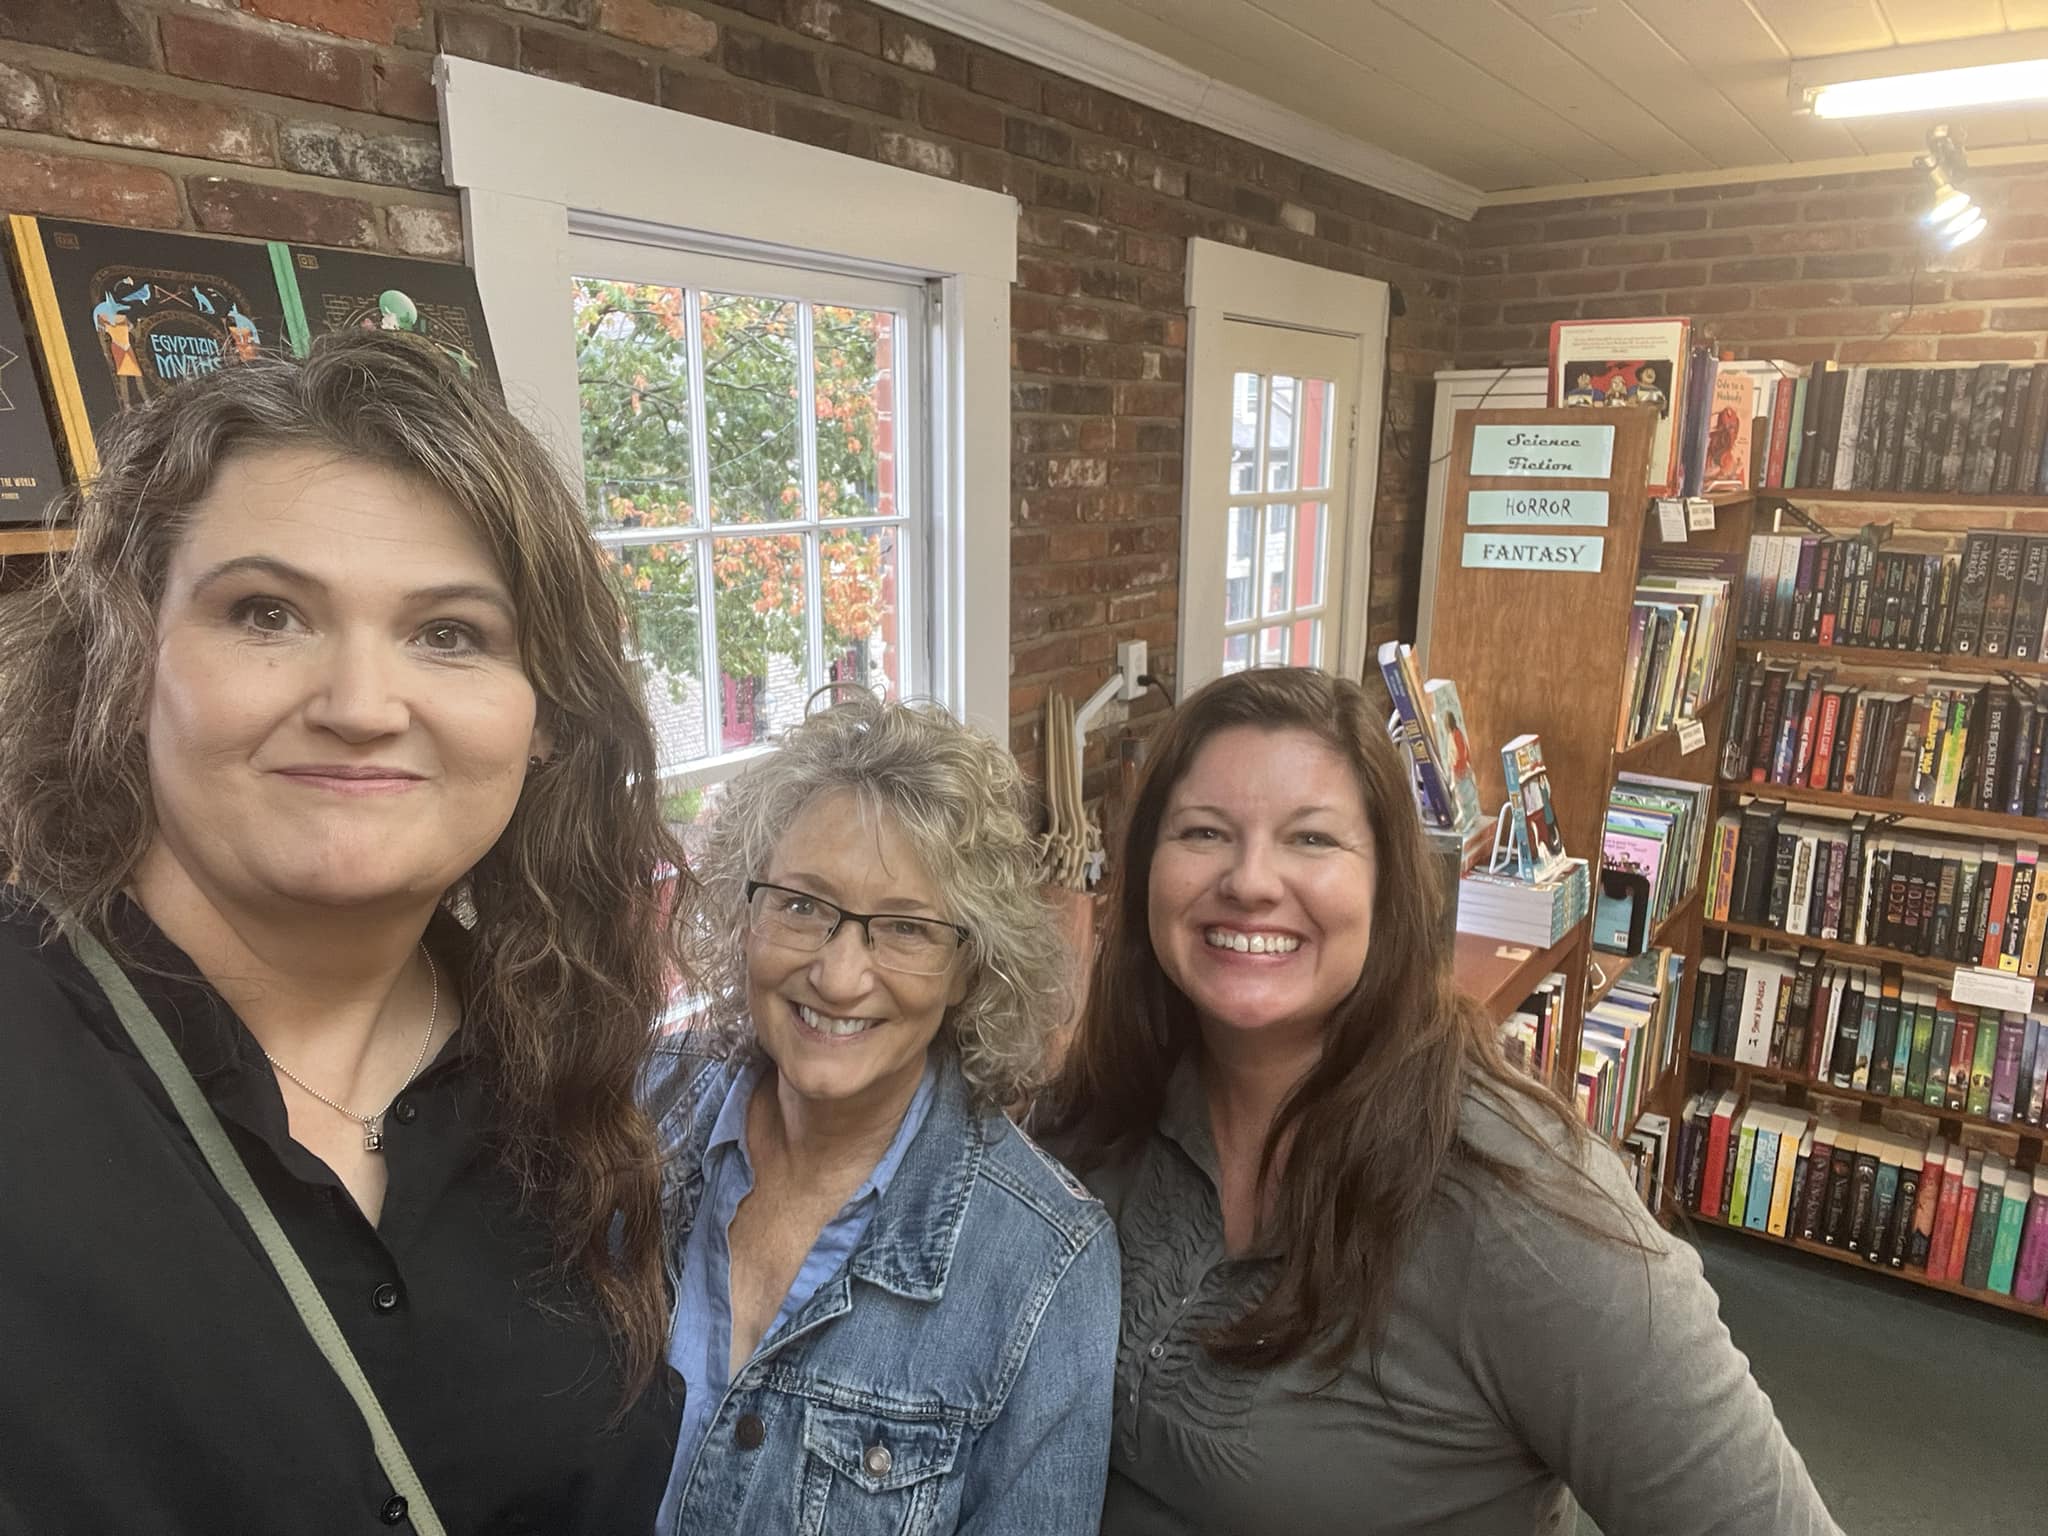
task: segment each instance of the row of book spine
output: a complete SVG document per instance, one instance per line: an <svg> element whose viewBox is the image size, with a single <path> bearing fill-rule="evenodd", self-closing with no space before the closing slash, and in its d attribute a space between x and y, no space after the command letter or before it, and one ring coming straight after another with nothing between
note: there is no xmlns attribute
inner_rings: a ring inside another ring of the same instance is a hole
<svg viewBox="0 0 2048 1536"><path fill-rule="evenodd" d="M1707 920L1773 928L1787 935L1885 949L1908 956L2032 977L2041 975L2048 931L2048 880L2041 879L2038 845L2031 841L1979 841L1880 829L1872 817L1786 817L1781 802L1752 800L1736 815L1724 814L1715 824L1704 904Z"/></svg>
<svg viewBox="0 0 2048 1536"><path fill-rule="evenodd" d="M1768 444L1754 456L1762 463L1761 484L1767 488L1895 491L1971 495L2048 493L2048 366L1993 362L1961 367L1887 367L1822 361L1802 376L1780 381L1770 408Z"/></svg>
<svg viewBox="0 0 2048 1536"><path fill-rule="evenodd" d="M1702 960L1690 1028L1692 1050L1794 1073L1817 1086L1852 1090L1939 1112L1965 1114L1997 1124L2043 1126L2048 1105L2048 1016L1959 1004L1943 989L1904 977L1896 967L1829 966L1815 950L1803 950L1796 958L1737 946L1725 957Z"/></svg>
<svg viewBox="0 0 2048 1536"><path fill-rule="evenodd" d="M1747 550L1738 634L1745 639L2029 661L2041 659L2048 622L2048 538L1986 529L1967 532L1961 550L1882 548L1872 538L1780 533L1753 535Z"/></svg>
<svg viewBox="0 0 2048 1536"><path fill-rule="evenodd" d="M1718 766L1725 781L1800 787L2015 816L2048 816L2048 714L2034 689L2025 685L1969 679L1929 681L1904 690L1873 689L1836 681L1832 668L1756 661L1739 669L1732 689Z"/></svg>
<svg viewBox="0 0 2048 1536"><path fill-rule="evenodd" d="M1502 1035L1504 1048L1511 1064L1546 1085L1551 1081L1564 1022L1567 977L1555 971L1544 977L1533 992L1504 1021Z"/></svg>
<svg viewBox="0 0 2048 1536"><path fill-rule="evenodd" d="M1734 1092L1696 1094L1687 1104L1681 1124L1677 1174L1686 1204L1707 1220L1843 1250L1877 1265L2040 1307L2048 1296L2048 1171L2021 1168L1999 1152L1776 1105L1740 1102Z"/></svg>

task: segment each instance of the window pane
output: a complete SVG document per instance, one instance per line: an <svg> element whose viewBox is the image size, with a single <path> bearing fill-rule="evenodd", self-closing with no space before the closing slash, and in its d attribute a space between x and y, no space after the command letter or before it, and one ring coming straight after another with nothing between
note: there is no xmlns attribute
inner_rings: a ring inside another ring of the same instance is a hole
<svg viewBox="0 0 2048 1536"><path fill-rule="evenodd" d="M801 719L810 690L807 656L804 535L790 534L714 539L712 553L720 678L718 703L720 751L733 752L753 746Z"/></svg>
<svg viewBox="0 0 2048 1536"><path fill-rule="evenodd" d="M1325 601L1327 571L1328 505L1322 502L1306 502L1297 508L1298 532L1296 551L1299 567L1295 576L1295 592L1292 606L1298 609L1322 606Z"/></svg>
<svg viewBox="0 0 2048 1536"><path fill-rule="evenodd" d="M685 542L606 548L605 559L627 600L633 618L646 702L655 731L661 768L673 770L707 754L701 672L698 583L692 544Z"/></svg>
<svg viewBox="0 0 2048 1536"><path fill-rule="evenodd" d="M1262 629L1258 637L1258 665L1263 666L1285 666L1290 664L1290 632L1288 628L1275 626Z"/></svg>
<svg viewBox="0 0 2048 1536"><path fill-rule="evenodd" d="M819 306L812 314L819 509L822 517L896 514L897 439L896 316L886 312Z"/></svg>
<svg viewBox="0 0 2048 1536"><path fill-rule="evenodd" d="M1326 380L1303 380L1301 399L1300 460L1299 486L1303 489L1322 489L1328 486L1330 477L1336 394L1334 384Z"/></svg>
<svg viewBox="0 0 2048 1536"><path fill-rule="evenodd" d="M572 285L572 312L577 348L587 512L593 527L608 528L689 523L694 518L689 398L690 378L683 289L576 277Z"/></svg>
<svg viewBox="0 0 2048 1536"><path fill-rule="evenodd" d="M1230 528L1225 571L1225 622L1230 623L1242 622L1253 617L1253 560L1257 543L1260 514L1256 507L1232 508L1229 514Z"/></svg>
<svg viewBox="0 0 2048 1536"><path fill-rule="evenodd" d="M1274 375L1269 383L1271 396L1267 430L1267 490L1272 491L1289 490L1295 485L1296 433L1301 382L1289 376Z"/></svg>
<svg viewBox="0 0 2048 1536"><path fill-rule="evenodd" d="M1286 612L1292 605L1290 591L1291 583L1290 538L1292 526L1292 509L1283 505L1272 505L1265 508L1266 522L1261 561L1262 613L1268 616Z"/></svg>
<svg viewBox="0 0 2048 1536"><path fill-rule="evenodd" d="M1250 664L1251 648L1251 637L1248 633L1226 636L1222 671L1227 674L1244 670Z"/></svg>
<svg viewBox="0 0 2048 1536"><path fill-rule="evenodd" d="M902 664L899 626L900 532L896 527L830 530L822 536L821 590L823 599L824 679L833 682L850 682L879 690L888 698L902 697Z"/></svg>
<svg viewBox="0 0 2048 1536"><path fill-rule="evenodd" d="M1233 414L1230 495L1246 494L1257 490L1257 462L1261 376L1253 371L1234 374L1232 392Z"/></svg>
<svg viewBox="0 0 2048 1536"><path fill-rule="evenodd" d="M795 303L758 297L704 294L700 305L703 341L707 448L712 517L721 524L798 520L804 516L801 450L798 425L798 312Z"/></svg>
<svg viewBox="0 0 2048 1536"><path fill-rule="evenodd" d="M1323 666L1321 641L1323 626L1320 620L1309 620L1303 619L1291 627L1290 652L1296 665Z"/></svg>

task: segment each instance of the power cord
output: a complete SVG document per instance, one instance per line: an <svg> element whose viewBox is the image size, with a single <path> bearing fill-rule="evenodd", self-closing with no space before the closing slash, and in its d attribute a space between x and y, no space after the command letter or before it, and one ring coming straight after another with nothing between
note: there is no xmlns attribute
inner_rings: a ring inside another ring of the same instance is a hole
<svg viewBox="0 0 2048 1536"><path fill-rule="evenodd" d="M1157 689L1165 700L1169 708L1173 708L1175 702L1172 694L1164 682L1152 674L1145 673L1139 675L1138 681L1141 686Z"/></svg>

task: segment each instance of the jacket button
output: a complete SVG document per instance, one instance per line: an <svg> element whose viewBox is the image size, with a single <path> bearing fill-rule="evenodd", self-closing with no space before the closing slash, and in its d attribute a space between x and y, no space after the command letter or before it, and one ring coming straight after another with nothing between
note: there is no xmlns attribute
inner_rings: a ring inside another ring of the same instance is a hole
<svg viewBox="0 0 2048 1536"><path fill-rule="evenodd" d="M887 1475L893 1464L892 1454L886 1446L877 1443L867 1448L862 1461L869 1475L879 1478Z"/></svg>
<svg viewBox="0 0 2048 1536"><path fill-rule="evenodd" d="M409 1125L417 1119L417 1108L410 1099L402 1099L393 1106L392 1115L400 1124Z"/></svg>
<svg viewBox="0 0 2048 1536"><path fill-rule="evenodd" d="M373 1292L372 1303L375 1310L381 1313L389 1313L397 1308L401 1299L398 1287L391 1283L387 1282L377 1286Z"/></svg>
<svg viewBox="0 0 2048 1536"><path fill-rule="evenodd" d="M387 1525L395 1526L405 1519L408 1511L408 1502L403 1496L393 1495L383 1506L379 1513L380 1520Z"/></svg>
<svg viewBox="0 0 2048 1536"><path fill-rule="evenodd" d="M757 1450L766 1440L765 1425L758 1415L748 1412L740 1417L735 1428L735 1442L740 1449L748 1451Z"/></svg>

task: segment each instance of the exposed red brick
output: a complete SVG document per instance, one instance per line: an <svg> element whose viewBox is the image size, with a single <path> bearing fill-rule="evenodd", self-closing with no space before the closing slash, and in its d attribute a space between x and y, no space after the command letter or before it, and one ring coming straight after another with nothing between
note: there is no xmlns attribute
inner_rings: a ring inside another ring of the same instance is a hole
<svg viewBox="0 0 2048 1536"><path fill-rule="evenodd" d="M778 40L759 33L728 28L721 56L726 69L738 77L817 96L824 95L823 73L820 56L814 49Z"/></svg>
<svg viewBox="0 0 2048 1536"><path fill-rule="evenodd" d="M438 17L440 45L443 52L508 68L516 66L518 49L518 34L515 27L505 22L476 13L464 12L444 12Z"/></svg>
<svg viewBox="0 0 2048 1536"><path fill-rule="evenodd" d="M921 94L920 117L924 125L938 134L993 148L1003 148L1007 118L1002 110L990 102L952 91L927 89Z"/></svg>
<svg viewBox="0 0 2048 1536"><path fill-rule="evenodd" d="M67 137L130 148L247 164L274 164L267 120L230 103L178 95L90 77L61 80L58 127Z"/></svg>
<svg viewBox="0 0 2048 1536"><path fill-rule="evenodd" d="M268 19L339 36L388 45L422 27L421 0L239 0L241 10Z"/></svg>
<svg viewBox="0 0 2048 1536"><path fill-rule="evenodd" d="M708 57L717 47L720 32L715 22L694 10L670 0L599 0L596 23L602 31L643 45L689 57Z"/></svg>
<svg viewBox="0 0 2048 1536"><path fill-rule="evenodd" d="M464 255L463 229L459 214L452 201L445 205L394 204L384 209L388 245L402 254L460 262Z"/></svg>
<svg viewBox="0 0 2048 1536"><path fill-rule="evenodd" d="M813 107L800 102L781 100L774 105L774 131L777 135L840 153L866 156L872 153L876 135L870 125L837 112Z"/></svg>
<svg viewBox="0 0 2048 1536"><path fill-rule="evenodd" d="M353 248L374 248L377 244L377 223L369 204L359 199L213 176L188 177L186 185L196 225L208 232Z"/></svg>
<svg viewBox="0 0 2048 1536"><path fill-rule="evenodd" d="M956 153L952 147L915 135L885 130L876 137L876 147L879 158L888 163L919 172L948 179L957 179L959 168Z"/></svg>
<svg viewBox="0 0 2048 1536"><path fill-rule="evenodd" d="M618 96L649 102L657 100L658 78L655 67L643 58L591 42L582 37L529 27L521 30L522 68L529 73Z"/></svg>
<svg viewBox="0 0 2048 1536"><path fill-rule="evenodd" d="M762 93L721 76L708 76L676 70L663 70L660 102L667 107L723 122L760 131L768 131L772 116L772 101Z"/></svg>
<svg viewBox="0 0 2048 1536"><path fill-rule="evenodd" d="M0 126L30 132L43 132L51 126L52 114L48 94L41 80L29 73L0 62Z"/></svg>
<svg viewBox="0 0 2048 1536"><path fill-rule="evenodd" d="M1621 286L1628 291L1655 290L1702 285L1706 280L1707 272L1705 265L1696 263L1685 265L1662 265L1633 267L1626 272Z"/></svg>
<svg viewBox="0 0 2048 1536"><path fill-rule="evenodd" d="M1838 360L1846 363L1907 362L1931 361L1936 353L1933 339L1910 339L1901 337L1888 340L1846 340L1837 349Z"/></svg>
<svg viewBox="0 0 2048 1536"><path fill-rule="evenodd" d="M806 34L872 56L881 52L881 24L879 18L863 7L844 4L839 0L787 0L786 13L789 25Z"/></svg>
<svg viewBox="0 0 2048 1536"><path fill-rule="evenodd" d="M826 93L832 99L894 119L909 119L913 110L912 88L894 73L842 57L827 60Z"/></svg>
<svg viewBox="0 0 2048 1536"><path fill-rule="evenodd" d="M1037 68L1000 54L977 51L970 57L968 82L971 89L979 94L993 97L1033 112L1039 111L1043 97L1044 75Z"/></svg>
<svg viewBox="0 0 2048 1536"><path fill-rule="evenodd" d="M305 35L240 24L191 13L165 13L159 24L166 65L172 75L366 111L374 109L375 87L371 55L362 48Z"/></svg>
<svg viewBox="0 0 2048 1536"><path fill-rule="evenodd" d="M957 40L892 15L882 17L882 57L890 63L961 85L967 81L969 50Z"/></svg>
<svg viewBox="0 0 2048 1536"><path fill-rule="evenodd" d="M149 42L136 18L116 0L8 0L0 6L0 38L146 67L151 61Z"/></svg>
<svg viewBox="0 0 2048 1536"><path fill-rule="evenodd" d="M378 58L373 65L376 107L379 114L419 122L438 121L438 103L432 72L432 55L408 51L390 53Z"/></svg>
<svg viewBox="0 0 2048 1536"><path fill-rule="evenodd" d="M174 181L160 171L95 157L49 154L0 146L0 206L13 211L136 226L176 227L182 214Z"/></svg>

